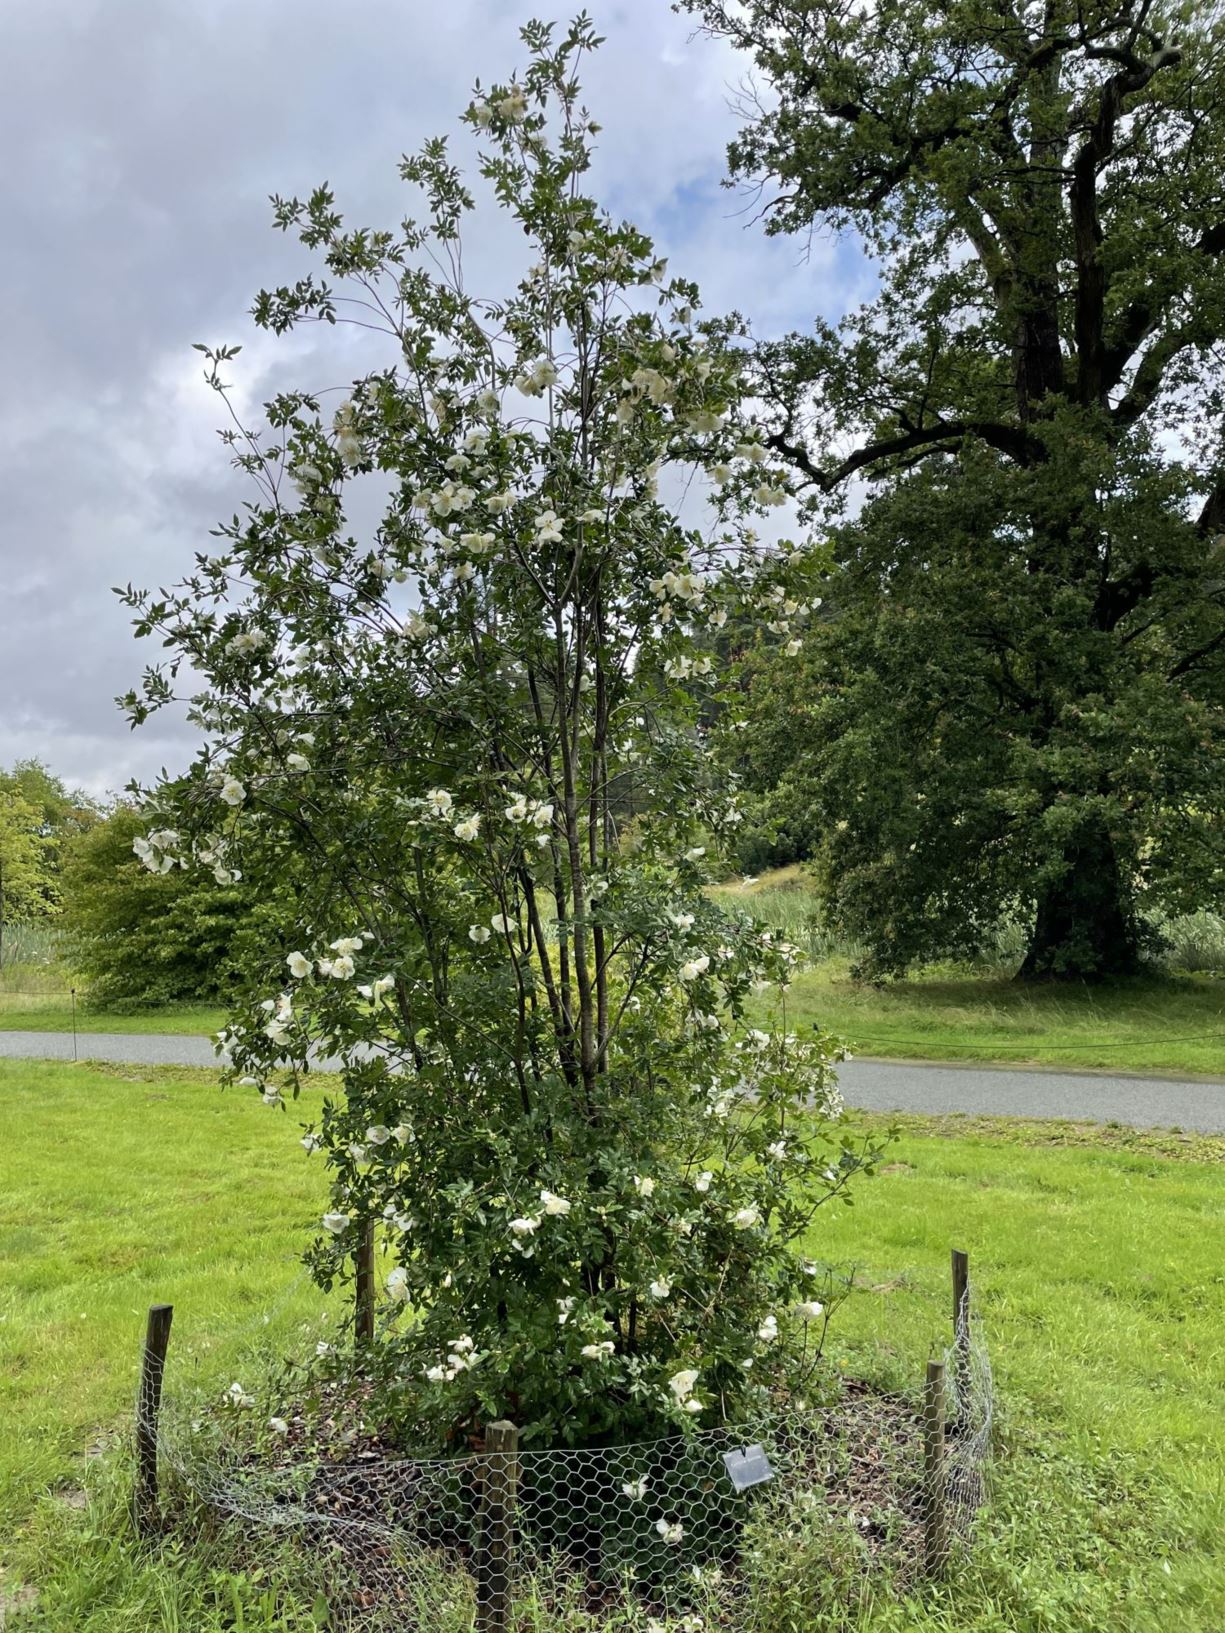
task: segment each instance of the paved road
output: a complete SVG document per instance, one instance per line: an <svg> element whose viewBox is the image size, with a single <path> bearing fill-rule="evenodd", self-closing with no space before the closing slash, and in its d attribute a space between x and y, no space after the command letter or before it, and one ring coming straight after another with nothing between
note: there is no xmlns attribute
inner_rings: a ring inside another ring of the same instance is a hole
<svg viewBox="0 0 1225 1633"><path fill-rule="evenodd" d="M839 1077L847 1100L853 1106L886 1111L941 1112L1112 1121L1139 1127L1177 1127L1206 1132L1225 1132L1225 1081L1201 1081L988 1067L976 1065L882 1062L859 1059L844 1064ZM217 1062L208 1038L138 1034L81 1033L76 1040L79 1058L123 1063L210 1066ZM72 1060L74 1043L70 1034L0 1031L0 1056Z"/></svg>

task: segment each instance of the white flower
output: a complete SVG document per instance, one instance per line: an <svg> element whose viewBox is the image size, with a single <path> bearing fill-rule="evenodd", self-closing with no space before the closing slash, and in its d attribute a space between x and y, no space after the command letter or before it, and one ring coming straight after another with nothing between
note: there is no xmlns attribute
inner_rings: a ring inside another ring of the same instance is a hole
<svg viewBox="0 0 1225 1633"><path fill-rule="evenodd" d="M661 1517L656 1523L656 1529L666 1544L672 1545L679 1544L684 1537L684 1529L682 1524L678 1522L670 1522Z"/></svg>
<svg viewBox="0 0 1225 1633"><path fill-rule="evenodd" d="M386 1278L386 1289L389 1297L396 1302L407 1302L409 1295L407 1269L403 1266L395 1266Z"/></svg>
<svg viewBox="0 0 1225 1633"><path fill-rule="evenodd" d="M522 122L527 112L527 103L523 92L515 86L507 95L499 99L494 105L499 115L509 123L517 124Z"/></svg>
<svg viewBox="0 0 1225 1633"><path fill-rule="evenodd" d="M667 1298L672 1290L671 1283L667 1279L661 1278L651 1281L649 1289L650 1293L653 1298L661 1300Z"/></svg>
<svg viewBox="0 0 1225 1633"><path fill-rule="evenodd" d="M555 512L550 509L545 511L537 518L535 536L536 542L541 544L561 542L563 535L562 524Z"/></svg>
<svg viewBox="0 0 1225 1633"><path fill-rule="evenodd" d="M731 1217L731 1221L737 1229L751 1229L762 1223L762 1217L759 1209L754 1203L737 1210Z"/></svg>
<svg viewBox="0 0 1225 1633"><path fill-rule="evenodd" d="M786 656L791 657L798 655L802 648L802 641L798 638L794 638L787 642L783 650Z"/></svg>
<svg viewBox="0 0 1225 1633"><path fill-rule="evenodd" d="M388 974L375 980L371 985L371 997L376 1000L395 988L395 976Z"/></svg>
<svg viewBox="0 0 1225 1633"><path fill-rule="evenodd" d="M714 1175L712 1171L702 1171L696 1177L694 1181L694 1189L701 1193L705 1193L709 1192Z"/></svg>
<svg viewBox="0 0 1225 1633"><path fill-rule="evenodd" d="M786 1159L787 1151L786 1141L781 1139L773 1142L766 1148L768 1156L774 1161L781 1162Z"/></svg>
<svg viewBox="0 0 1225 1633"><path fill-rule="evenodd" d="M559 1327L566 1325L577 1302L574 1296L556 1299L559 1314L557 1319Z"/></svg>
<svg viewBox="0 0 1225 1633"><path fill-rule="evenodd" d="M404 1144L408 1142L412 1139L412 1130L407 1124L399 1124L391 1131L394 1139L400 1144Z"/></svg>
<svg viewBox="0 0 1225 1633"><path fill-rule="evenodd" d="M275 1088L266 1088L263 1092L262 1097L263 1103L268 1106L273 1107L280 1106L283 1102L280 1090Z"/></svg>
<svg viewBox="0 0 1225 1633"><path fill-rule="evenodd" d="M246 790L242 782L233 776L228 776L222 784L220 792L221 799L230 806L236 807L242 804L246 797Z"/></svg>
<svg viewBox="0 0 1225 1633"><path fill-rule="evenodd" d="M692 914L668 912L667 917L672 924L676 927L683 930L691 928L694 922L694 917Z"/></svg>
<svg viewBox="0 0 1225 1633"><path fill-rule="evenodd" d="M478 127L483 129L488 127L492 118L492 110L487 102L482 99L477 101L472 105L471 112L474 122Z"/></svg>
<svg viewBox="0 0 1225 1633"><path fill-rule="evenodd" d="M247 1409L255 1406L255 1398L246 1392L240 1382L234 1380L225 1392L224 1397L226 1404L239 1409Z"/></svg>
<svg viewBox="0 0 1225 1633"><path fill-rule="evenodd" d="M723 416L718 412L711 410L700 410L689 415L687 422L688 428L699 434L707 434L712 433L720 429L723 423Z"/></svg>
<svg viewBox="0 0 1225 1633"><path fill-rule="evenodd" d="M778 1338L778 1325L776 1315L770 1314L765 1317L757 1329L757 1338L763 1342L772 1342Z"/></svg>
<svg viewBox="0 0 1225 1633"><path fill-rule="evenodd" d="M480 823L480 815L474 815L455 825L453 831L456 837L462 841L469 842L476 839L479 831Z"/></svg>
<svg viewBox="0 0 1225 1633"><path fill-rule="evenodd" d="M700 1374L698 1369L684 1369L673 1375L668 1381L668 1386L674 1397L678 1403L683 1403L691 1396Z"/></svg>
<svg viewBox="0 0 1225 1633"><path fill-rule="evenodd" d="M369 1126L366 1131L366 1140L377 1147L386 1144L392 1137L389 1129L382 1124Z"/></svg>
<svg viewBox="0 0 1225 1633"><path fill-rule="evenodd" d="M710 964L710 956L703 955L697 959L689 961L682 965L678 972L681 981L687 983L693 981L706 972Z"/></svg>
<svg viewBox="0 0 1225 1633"><path fill-rule="evenodd" d="M310 960L301 951L296 951L288 955L285 961L291 976L297 979L303 979L309 975L311 970Z"/></svg>
<svg viewBox="0 0 1225 1633"><path fill-rule="evenodd" d="M512 1219L508 1224L508 1229L515 1237L526 1238L539 1229L541 1221L540 1216L528 1216Z"/></svg>
<svg viewBox="0 0 1225 1633"><path fill-rule="evenodd" d="M460 542L463 547L475 554L482 555L492 550L496 542L496 535L488 532L470 532L461 535Z"/></svg>
<svg viewBox="0 0 1225 1633"><path fill-rule="evenodd" d="M468 934L471 941L477 944L483 944L489 941L491 933L490 929L484 926L476 925L470 927Z"/></svg>
<svg viewBox="0 0 1225 1633"><path fill-rule="evenodd" d="M344 425L338 433L336 447L343 464L348 467L356 466L365 455L362 443L352 425Z"/></svg>
<svg viewBox="0 0 1225 1633"><path fill-rule="evenodd" d="M698 1415L703 1409L702 1403L695 1398L690 1398L683 1403L683 1410L691 1415Z"/></svg>
<svg viewBox="0 0 1225 1633"><path fill-rule="evenodd" d="M369 1153L368 1149L365 1145L358 1143L351 1143L348 1147L348 1151L355 1163L366 1163L369 1159Z"/></svg>
<svg viewBox="0 0 1225 1633"><path fill-rule="evenodd" d="M508 934L512 928L512 921L506 916L502 914L496 914L491 917L490 923L493 930L503 934Z"/></svg>
<svg viewBox="0 0 1225 1633"><path fill-rule="evenodd" d="M492 514L501 514L508 510L515 502L514 492L504 491L489 496L484 501L486 509Z"/></svg>
<svg viewBox="0 0 1225 1633"><path fill-rule="evenodd" d="M452 794L443 789L436 788L429 791L426 796L426 802L432 814L444 818L451 812L454 803Z"/></svg>
<svg viewBox="0 0 1225 1633"><path fill-rule="evenodd" d="M268 1421L268 1428L274 1434L280 1436L284 1436L288 1434L289 1430L289 1424L285 1419L275 1416L271 1416Z"/></svg>
<svg viewBox="0 0 1225 1633"><path fill-rule="evenodd" d="M615 1343L610 1340L588 1344L582 1347L580 1353L585 1359L604 1360L613 1355L615 1351Z"/></svg>
<svg viewBox="0 0 1225 1633"><path fill-rule="evenodd" d="M706 847L702 846L698 846L692 848L685 853L685 859L690 862L697 862L706 855Z"/></svg>
<svg viewBox="0 0 1225 1633"><path fill-rule="evenodd" d="M801 1320L808 1321L820 1319L824 1312L824 1307L821 1302L813 1300L800 1302L795 1307L795 1313Z"/></svg>
<svg viewBox="0 0 1225 1633"><path fill-rule="evenodd" d="M540 1193L540 1200L543 1206L545 1214L551 1216L564 1216L571 1211L572 1204L568 1199L543 1189Z"/></svg>
<svg viewBox="0 0 1225 1633"><path fill-rule="evenodd" d="M343 1234L350 1224L351 1217L348 1213L340 1212L329 1212L322 1217L322 1222L325 1228L335 1236Z"/></svg>
<svg viewBox="0 0 1225 1633"><path fill-rule="evenodd" d="M633 1184L638 1195L644 1198L650 1198L656 1187L656 1180L652 1177L648 1176L634 1175Z"/></svg>
<svg viewBox="0 0 1225 1633"><path fill-rule="evenodd" d="M351 979L355 971L354 959L346 954L339 956L330 962L330 968L327 972L332 979L339 980Z"/></svg>
<svg viewBox="0 0 1225 1633"><path fill-rule="evenodd" d="M422 639L433 631L435 626L417 612L410 612L404 620L403 633L405 639L414 640Z"/></svg>
<svg viewBox="0 0 1225 1633"><path fill-rule="evenodd" d="M261 630L246 630L236 634L227 641L226 650L235 656L243 656L261 649L269 643L269 636Z"/></svg>
<svg viewBox="0 0 1225 1633"><path fill-rule="evenodd" d="M644 1500L649 1482L647 1476L643 1475L632 1481L622 1483L622 1490L624 1495L631 1500L636 1501Z"/></svg>
<svg viewBox="0 0 1225 1633"><path fill-rule="evenodd" d="M312 1153L322 1145L322 1137L318 1134L313 1132L309 1132L299 1141L308 1154Z"/></svg>
<svg viewBox="0 0 1225 1633"><path fill-rule="evenodd" d="M447 1370L438 1364L425 1368L424 1375L428 1381L435 1382L441 1382L447 1379Z"/></svg>

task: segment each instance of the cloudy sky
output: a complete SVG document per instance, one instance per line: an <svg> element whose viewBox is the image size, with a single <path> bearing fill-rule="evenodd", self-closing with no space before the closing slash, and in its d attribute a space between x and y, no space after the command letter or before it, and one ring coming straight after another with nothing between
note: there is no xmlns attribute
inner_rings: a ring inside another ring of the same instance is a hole
<svg viewBox="0 0 1225 1633"><path fill-rule="evenodd" d="M0 25L0 121L7 160L0 181L6 242L0 277L7 332L0 444L4 504L0 524L0 764L36 754L67 779L101 793L185 764L193 747L189 731L164 717L132 734L112 702L155 652L136 642L111 586L171 584L243 492L215 435L219 403L203 385L193 341L245 343L230 375L253 403L288 363L294 384L320 388L353 377L332 330L278 343L256 334L247 314L255 290L307 270L299 247L269 229L268 193L302 194L326 178L351 223L393 226L407 206L395 161L429 135L454 129L474 78L505 78L523 56L516 29L530 15L555 15L539 0L147 0L42 0L4 7ZM765 239L744 199L722 188L725 145L737 122L729 104L749 65L672 13L666 0L602 0L589 6L608 41L584 75L588 102L605 127L593 189L608 207L650 231L676 270L699 279L708 311L739 307L763 334L805 325L816 310L835 315L861 288L862 270L852 247ZM465 259L497 281L497 228L477 225Z"/></svg>

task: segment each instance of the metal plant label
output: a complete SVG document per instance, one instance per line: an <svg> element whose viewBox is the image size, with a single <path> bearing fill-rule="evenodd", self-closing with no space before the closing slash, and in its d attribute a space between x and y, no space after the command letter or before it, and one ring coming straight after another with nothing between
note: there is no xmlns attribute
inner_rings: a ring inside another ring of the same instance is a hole
<svg viewBox="0 0 1225 1633"><path fill-rule="evenodd" d="M773 1478L773 1471L763 1447L758 1443L743 1448L729 1451L723 1454L723 1460L735 1491L739 1493Z"/></svg>

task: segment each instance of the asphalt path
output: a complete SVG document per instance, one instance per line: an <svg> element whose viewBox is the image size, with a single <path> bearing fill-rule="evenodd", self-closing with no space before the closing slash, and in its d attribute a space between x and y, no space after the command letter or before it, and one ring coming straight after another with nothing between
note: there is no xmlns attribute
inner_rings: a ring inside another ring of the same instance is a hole
<svg viewBox="0 0 1225 1633"><path fill-rule="evenodd" d="M840 1083L848 1105L874 1110L1070 1119L1119 1123L1137 1127L1174 1127L1205 1132L1225 1132L1225 1081L1143 1077L1095 1072L1068 1072L950 1063L919 1063L854 1059L840 1068ZM79 1033L75 1041L76 1058L117 1063L213 1066L218 1063L210 1041L203 1036ZM72 1061L75 1055L72 1034L0 1031L0 1057Z"/></svg>

